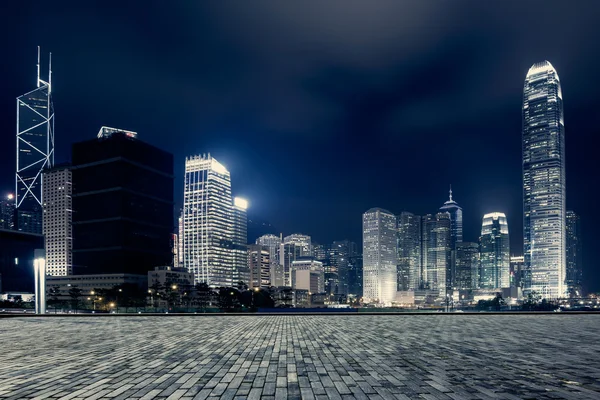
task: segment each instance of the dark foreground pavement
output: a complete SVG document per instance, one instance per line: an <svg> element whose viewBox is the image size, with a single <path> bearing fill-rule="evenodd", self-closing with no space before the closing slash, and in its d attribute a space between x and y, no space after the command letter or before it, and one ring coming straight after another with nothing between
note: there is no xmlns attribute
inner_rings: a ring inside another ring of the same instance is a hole
<svg viewBox="0 0 600 400"><path fill-rule="evenodd" d="M17 318L0 319L0 399L202 399L317 398L408 399L600 399L600 315L455 315L270 316L141 317Z"/></svg>

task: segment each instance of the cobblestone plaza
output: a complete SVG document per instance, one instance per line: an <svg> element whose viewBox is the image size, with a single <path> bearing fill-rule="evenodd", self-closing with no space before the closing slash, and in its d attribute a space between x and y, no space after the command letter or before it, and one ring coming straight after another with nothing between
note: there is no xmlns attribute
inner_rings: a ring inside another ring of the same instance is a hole
<svg viewBox="0 0 600 400"><path fill-rule="evenodd" d="M1 356L0 371L0 399L260 399L344 399L348 398L371 399L600 399L600 315L454 315L253 316L167 316L23 318L0 319Z"/></svg>

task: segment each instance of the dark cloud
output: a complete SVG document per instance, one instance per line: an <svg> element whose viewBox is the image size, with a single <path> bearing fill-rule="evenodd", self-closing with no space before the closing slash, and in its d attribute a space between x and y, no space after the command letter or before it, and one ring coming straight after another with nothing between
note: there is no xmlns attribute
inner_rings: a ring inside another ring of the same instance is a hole
<svg viewBox="0 0 600 400"><path fill-rule="evenodd" d="M310 1L300 2L255 0L251 2L178 2L56 1L3 4L1 31L3 55L0 72L4 78L0 101L0 130L3 140L1 187L11 188L14 159L14 98L34 85L36 44L54 53L57 158L68 159L70 143L92 137L102 124L140 131L140 138L175 153L178 174L176 198L181 199L183 159L186 155L210 151L232 170L235 193L250 197L253 212L284 230L310 232L320 242L348 237L360 241L360 213L373 206L424 213L435 211L445 199L451 182L456 198L465 210L466 239L476 241L483 213L502 210L508 214L513 252L520 253L522 221L520 140L522 83L528 68L536 61L549 59L557 69L563 86L567 142L568 204L582 215L587 250L598 239L594 181L598 172L594 147L588 141L598 133L596 68L600 61L597 50L600 4L596 1L396 1ZM587 273L593 288L600 289L591 251L586 250Z"/></svg>

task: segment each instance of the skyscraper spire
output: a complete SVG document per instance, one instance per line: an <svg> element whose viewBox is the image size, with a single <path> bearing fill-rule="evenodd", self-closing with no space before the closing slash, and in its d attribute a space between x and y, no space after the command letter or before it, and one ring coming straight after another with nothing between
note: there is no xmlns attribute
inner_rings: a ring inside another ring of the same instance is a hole
<svg viewBox="0 0 600 400"><path fill-rule="evenodd" d="M452 192L451 185L450 183L449 197L449 201L453 201L452 198Z"/></svg>

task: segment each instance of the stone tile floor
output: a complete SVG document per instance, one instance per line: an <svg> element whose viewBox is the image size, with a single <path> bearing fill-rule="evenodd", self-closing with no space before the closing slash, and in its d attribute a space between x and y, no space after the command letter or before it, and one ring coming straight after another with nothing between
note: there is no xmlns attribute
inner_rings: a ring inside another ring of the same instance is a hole
<svg viewBox="0 0 600 400"><path fill-rule="evenodd" d="M255 316L23 318L0 319L0 399L260 399L352 399L582 399L600 399L600 315L455 315L387 316L379 315L343 316Z"/></svg>

